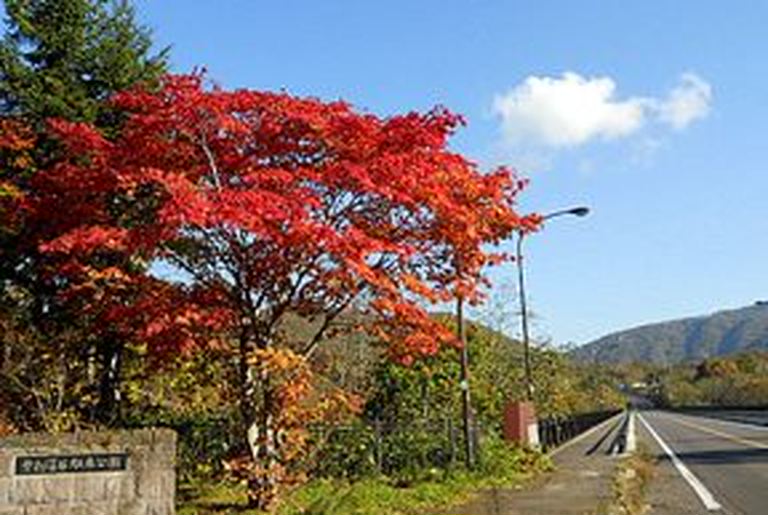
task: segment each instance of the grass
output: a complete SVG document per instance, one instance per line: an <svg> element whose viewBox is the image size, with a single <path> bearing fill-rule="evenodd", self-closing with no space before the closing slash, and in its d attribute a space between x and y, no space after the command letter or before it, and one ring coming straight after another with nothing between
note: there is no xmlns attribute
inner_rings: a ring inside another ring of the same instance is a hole
<svg viewBox="0 0 768 515"><path fill-rule="evenodd" d="M415 515L462 503L470 499L477 490L491 486L500 486L498 481L471 474L457 473L452 477L439 480L423 481L407 487L396 487L385 479L368 479L352 483L335 480L318 480L308 483L285 498L277 513L283 515ZM225 514L260 515L264 512L245 509L245 489L240 485L223 481L181 485L177 515L220 515ZM521 474L512 481L508 477L504 483L508 486L521 483L532 475Z"/></svg>
<svg viewBox="0 0 768 515"><path fill-rule="evenodd" d="M650 508L646 502L646 489L653 476L655 467L655 459L645 448L641 447L635 453L624 459L618 467L613 484L613 500L607 511L608 515L644 515Z"/></svg>
<svg viewBox="0 0 768 515"><path fill-rule="evenodd" d="M195 481L182 482L179 486L177 493L177 515L199 515L220 514L237 512L246 513L241 507L245 501L245 489L241 486L228 481L215 481L193 480ZM259 513L254 511L253 514Z"/></svg>
<svg viewBox="0 0 768 515"><path fill-rule="evenodd" d="M422 482L406 488L400 488L390 485L386 481L372 479L350 484L326 481L312 483L288 499L280 513L287 515L366 515L374 514L389 515L410 515L459 503L470 498L474 489L473 481L465 477L458 477L450 480L439 482Z"/></svg>
<svg viewBox="0 0 768 515"><path fill-rule="evenodd" d="M459 471L447 475L437 474L431 479L416 482L406 487L397 486L385 477L368 479L352 483L338 480L315 480L297 489L285 498L276 515L414 515L434 513L441 509L468 501L480 490L492 487L511 487L523 483L549 467L547 460L542 458L536 464L525 471L499 473L487 470L470 473ZM245 509L246 495L243 485L225 481L199 481L182 484L179 490L177 515L219 515L228 514L251 515L263 515L263 512Z"/></svg>

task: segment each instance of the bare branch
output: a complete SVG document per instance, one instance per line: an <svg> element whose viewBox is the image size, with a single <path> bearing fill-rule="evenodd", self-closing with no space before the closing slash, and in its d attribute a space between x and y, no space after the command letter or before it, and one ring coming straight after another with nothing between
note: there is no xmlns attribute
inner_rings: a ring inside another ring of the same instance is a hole
<svg viewBox="0 0 768 515"><path fill-rule="evenodd" d="M200 145L207 158L210 170L213 178L213 182L215 187L218 191L222 191L222 187L219 175L219 171L215 159L215 157L208 144L205 134L201 134Z"/></svg>

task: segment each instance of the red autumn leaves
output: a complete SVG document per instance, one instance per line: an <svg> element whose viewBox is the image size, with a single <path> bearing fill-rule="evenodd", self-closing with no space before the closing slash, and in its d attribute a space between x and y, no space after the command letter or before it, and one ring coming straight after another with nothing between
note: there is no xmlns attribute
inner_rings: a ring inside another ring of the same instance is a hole
<svg viewBox="0 0 768 515"><path fill-rule="evenodd" d="M56 263L54 274L87 297L81 301L111 321L119 318L140 337L166 336L155 348L168 353L245 332L259 349L277 343L311 352L313 342L274 342L281 317L290 312L333 319L351 308L371 313L375 332L390 343L397 357L433 352L452 337L428 315L424 302L448 301L456 295L476 299L483 267L500 257L486 250L520 228L535 228L536 218L518 216L513 203L523 184L506 168L483 174L469 161L447 149L447 139L462 120L444 109L384 118L358 113L344 102L329 103L282 94L205 88L201 76L168 76L156 90L138 88L117 95L112 102L129 114L118 138L108 141L90 126L57 121L50 126L61 142L61 160L34 175L28 194L15 206L35 230L31 240ZM94 290L81 287L98 276L102 299L95 304Z"/></svg>

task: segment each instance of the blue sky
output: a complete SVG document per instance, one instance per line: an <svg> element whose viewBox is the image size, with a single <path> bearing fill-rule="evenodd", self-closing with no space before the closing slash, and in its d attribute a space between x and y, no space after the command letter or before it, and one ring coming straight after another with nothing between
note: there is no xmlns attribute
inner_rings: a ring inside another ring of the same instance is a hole
<svg viewBox="0 0 768 515"><path fill-rule="evenodd" d="M223 86L276 89L328 99L342 98L365 110L384 114L443 105L466 116L470 124L453 140L453 147L485 166L507 164L520 168L532 181L521 202L523 209L543 212L584 203L594 210L588 218L559 218L527 241L528 285L537 334L558 343L583 342L633 325L745 305L768 296L768 213L766 159L768 64L767 2L672 1L612 2L564 1L510 2L495 0L361 2L357 1L138 0L141 19L153 28L158 45L171 44L174 71L187 71L202 64ZM493 272L498 284L512 284L513 267ZM497 301L516 302L508 287L497 289Z"/></svg>

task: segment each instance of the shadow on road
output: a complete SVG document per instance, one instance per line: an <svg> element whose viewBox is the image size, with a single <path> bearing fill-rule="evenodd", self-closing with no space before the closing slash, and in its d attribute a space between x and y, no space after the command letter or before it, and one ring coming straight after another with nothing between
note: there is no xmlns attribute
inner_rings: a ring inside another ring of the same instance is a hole
<svg viewBox="0 0 768 515"><path fill-rule="evenodd" d="M728 450L714 450L676 453L679 459L688 464L716 465L733 464L748 464L755 463L763 464L768 463L768 450L762 449L750 449L734 450L730 449ZM668 461L669 457L665 454L657 456L658 461Z"/></svg>

